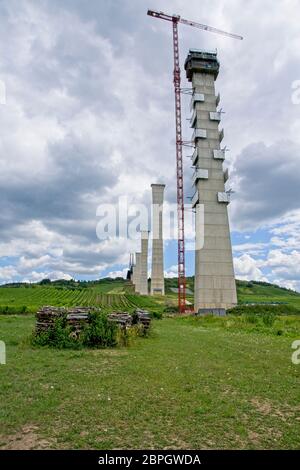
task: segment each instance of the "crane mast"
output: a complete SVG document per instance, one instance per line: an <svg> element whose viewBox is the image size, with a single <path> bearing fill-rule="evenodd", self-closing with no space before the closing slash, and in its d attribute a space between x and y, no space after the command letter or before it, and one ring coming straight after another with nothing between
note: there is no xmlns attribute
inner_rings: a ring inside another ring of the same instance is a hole
<svg viewBox="0 0 300 470"><path fill-rule="evenodd" d="M173 26L174 64L174 80L175 102L175 113L176 135L176 161L177 183L177 209L178 231L178 304L179 312L183 313L185 311L186 303L186 290L185 267L185 255L184 220L184 197L183 174L182 137L181 101L181 81L179 55L178 24L177 18L175 17L172 24Z"/></svg>
<svg viewBox="0 0 300 470"><path fill-rule="evenodd" d="M181 77L179 51L178 23L180 23L211 32L217 33L237 39L243 39L241 36L223 31L210 26L183 19L178 15L169 15L162 12L157 12L152 10L148 10L147 14L152 17L172 22L173 34L174 75L175 107L176 148L176 164L177 186L177 202L178 236L178 308L180 313L184 313L186 309L186 288L185 265L185 248L184 225L184 202L183 161L182 148L183 144L182 133L181 104Z"/></svg>

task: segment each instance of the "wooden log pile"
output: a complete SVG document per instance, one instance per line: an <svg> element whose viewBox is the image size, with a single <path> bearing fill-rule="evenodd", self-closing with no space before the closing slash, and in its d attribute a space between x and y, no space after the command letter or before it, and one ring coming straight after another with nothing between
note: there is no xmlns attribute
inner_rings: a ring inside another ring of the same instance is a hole
<svg viewBox="0 0 300 470"><path fill-rule="evenodd" d="M54 324L57 319L65 317L67 311L63 308L58 307L44 306L37 312L36 316L37 320L36 325L36 334L38 335L44 332L53 327Z"/></svg>
<svg viewBox="0 0 300 470"><path fill-rule="evenodd" d="M79 307L69 308L48 306L44 306L37 312L36 316L37 320L36 325L36 334L38 335L44 332L53 327L56 320L60 318L65 318L66 322L66 326L70 326L76 336L83 328L84 324L88 322L88 316L90 312L96 309L92 307Z"/></svg>
<svg viewBox="0 0 300 470"><path fill-rule="evenodd" d="M48 306L44 306L36 314L37 321L36 322L36 336L47 331L53 327L57 319L61 318L65 318L65 325L71 327L72 331L72 336L78 336L89 320L89 313L96 310L100 310L93 307L75 307L69 308ZM127 312L118 311L110 313L108 317L109 320L116 323L119 327L125 329L129 328L134 324L140 324L143 328L145 332L150 328L151 320L151 316L148 311L140 309L136 309L132 316Z"/></svg>
<svg viewBox="0 0 300 470"><path fill-rule="evenodd" d="M150 328L151 320L151 316L149 312L145 310L140 309L136 309L132 316L126 312L114 312L108 315L109 320L115 322L122 328L130 328L134 324L140 324L143 328L145 332Z"/></svg>
<svg viewBox="0 0 300 470"><path fill-rule="evenodd" d="M128 328L132 326L132 316L126 312L114 312L110 314L109 313L108 318L109 320L118 324L118 326L122 327L123 328Z"/></svg>
<svg viewBox="0 0 300 470"><path fill-rule="evenodd" d="M138 323L140 323L143 325L145 333L148 329L149 330L151 322L151 315L148 311L140 309L136 309L135 313L137 317L138 321Z"/></svg>

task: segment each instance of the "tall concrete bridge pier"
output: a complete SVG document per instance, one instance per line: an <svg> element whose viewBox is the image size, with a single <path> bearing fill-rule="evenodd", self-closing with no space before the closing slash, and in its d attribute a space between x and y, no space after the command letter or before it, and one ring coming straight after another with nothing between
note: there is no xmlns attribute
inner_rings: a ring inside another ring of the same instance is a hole
<svg viewBox="0 0 300 470"><path fill-rule="evenodd" d="M144 295L148 295L148 248L149 232L144 230L142 231L141 232L141 266L140 270L141 274L140 279L140 294Z"/></svg>
<svg viewBox="0 0 300 470"><path fill-rule="evenodd" d="M141 254L140 252L136 252L135 254L135 258L134 275L134 279L135 291L136 293L140 293L141 275Z"/></svg>
<svg viewBox="0 0 300 470"><path fill-rule="evenodd" d="M195 168L192 181L194 192L192 204L195 209L201 203L204 207L204 227L197 228L196 237L194 303L196 311L204 312L208 310L221 314L237 303L237 299L227 207L230 201L230 192L225 191L225 184L228 178L228 171L223 171L223 163L225 159L225 148L221 148L224 131L219 129L219 124L221 120L221 112L217 110L221 96L215 94L215 83L219 70L219 64L216 52L211 52L191 49L185 62L185 67L187 78L192 84L193 90L191 101L191 126L194 130L192 139L195 147L191 162ZM200 245L199 240L203 235L204 229L204 247L197 249Z"/></svg>
<svg viewBox="0 0 300 470"><path fill-rule="evenodd" d="M164 194L165 184L151 184L152 192L152 258L151 281L151 295L158 295L156 294L165 295L164 278L164 261L163 238L163 210Z"/></svg>

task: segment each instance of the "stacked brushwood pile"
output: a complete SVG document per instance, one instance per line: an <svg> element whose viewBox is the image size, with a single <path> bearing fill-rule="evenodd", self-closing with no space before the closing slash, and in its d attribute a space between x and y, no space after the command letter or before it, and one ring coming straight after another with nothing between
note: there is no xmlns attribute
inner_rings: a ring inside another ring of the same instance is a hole
<svg viewBox="0 0 300 470"><path fill-rule="evenodd" d="M141 325L145 332L149 330L151 322L151 315L148 311L140 309L136 309L132 316L126 312L114 312L108 315L109 320L116 322L120 327L126 329L130 327L135 324Z"/></svg>
<svg viewBox="0 0 300 470"><path fill-rule="evenodd" d="M44 306L37 312L36 316L37 320L36 325L36 335L43 333L54 327L54 325L57 319L65 319L65 325L71 327L72 331L72 336L78 336L83 329L85 324L89 323L89 313L99 309L91 307L78 307L68 308L60 307ZM120 328L127 329L136 324L141 325L145 332L149 330L151 321L151 316L148 311L140 309L136 309L132 316L127 312L116 311L109 314L108 317L109 320L116 323Z"/></svg>
<svg viewBox="0 0 300 470"><path fill-rule="evenodd" d="M92 309L85 307L79 307L72 309L68 309L68 313L66 318L66 322L67 326L71 327L72 331L71 335L75 338L79 336L80 332L83 330L84 326L88 321L89 313Z"/></svg>
<svg viewBox="0 0 300 470"><path fill-rule="evenodd" d="M137 322L142 324L144 328L145 331L149 330L151 322L151 315L148 311L140 309L136 309L135 314L137 318L138 321Z"/></svg>
<svg viewBox="0 0 300 470"><path fill-rule="evenodd" d="M90 312L96 310L92 307L79 307L69 308L48 306L44 306L38 311L36 315L37 319L36 326L36 334L38 335L50 329L54 326L56 320L59 319L64 318L66 322L66 326L70 326L75 335L78 335L88 321L88 317Z"/></svg>
<svg viewBox="0 0 300 470"><path fill-rule="evenodd" d="M112 312L112 313L108 315L108 319L113 322L114 322L119 326L124 329L128 328L132 326L132 316L126 312Z"/></svg>
<svg viewBox="0 0 300 470"><path fill-rule="evenodd" d="M63 308L58 307L44 306L37 312L36 316L37 320L36 325L36 334L38 335L45 332L53 327L56 320L65 317L67 311Z"/></svg>

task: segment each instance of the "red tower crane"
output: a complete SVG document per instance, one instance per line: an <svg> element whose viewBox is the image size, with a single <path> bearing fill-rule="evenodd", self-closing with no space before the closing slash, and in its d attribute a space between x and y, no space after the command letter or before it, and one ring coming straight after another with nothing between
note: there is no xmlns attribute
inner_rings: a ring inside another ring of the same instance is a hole
<svg viewBox="0 0 300 470"><path fill-rule="evenodd" d="M179 52L178 27L178 23L196 27L203 30L220 34L233 38L243 40L241 36L223 31L210 26L183 19L178 15L169 15L162 12L157 12L152 10L148 10L147 14L152 17L172 22L173 34L174 73L175 107L176 143L176 161L177 183L177 205L178 227L178 306L179 312L184 313L186 308L186 289L185 266L185 249L184 226L184 196L183 173L183 167L182 148L183 144L182 133L181 108L181 78Z"/></svg>

